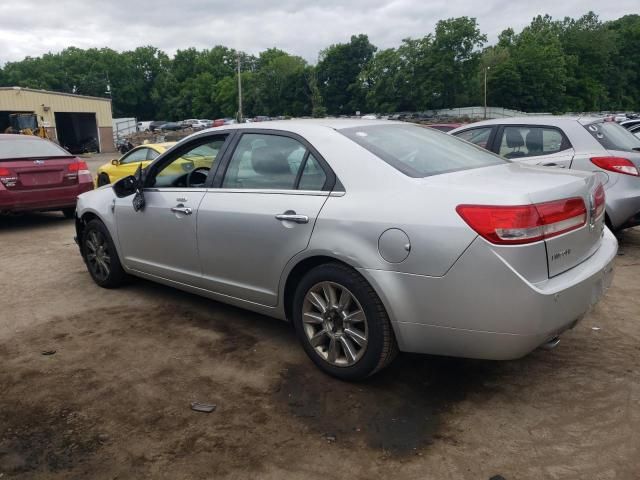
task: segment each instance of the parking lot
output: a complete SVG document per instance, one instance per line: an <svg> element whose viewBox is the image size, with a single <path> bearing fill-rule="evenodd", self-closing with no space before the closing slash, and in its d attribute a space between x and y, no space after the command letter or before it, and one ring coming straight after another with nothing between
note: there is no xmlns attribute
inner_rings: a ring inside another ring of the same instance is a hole
<svg viewBox="0 0 640 480"><path fill-rule="evenodd" d="M505 478L626 479L640 476L640 324L640 228L621 234L614 282L605 299L551 352L538 351L519 361L495 362L401 355L392 366L366 382L350 384L325 376L306 358L289 325L138 279L120 290L101 290L91 281L73 241L73 221L54 213L0 218L1 293L3 297L0 324L0 478L30 478L355 478L487 479L498 474ZM196 413L189 408L192 401L217 404L214 413ZM93 171L110 156L101 156L88 160Z"/></svg>

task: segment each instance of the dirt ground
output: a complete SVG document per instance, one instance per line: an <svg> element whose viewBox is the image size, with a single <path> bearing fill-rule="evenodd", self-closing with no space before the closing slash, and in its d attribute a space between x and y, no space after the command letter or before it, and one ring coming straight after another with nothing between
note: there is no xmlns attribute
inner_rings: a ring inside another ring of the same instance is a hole
<svg viewBox="0 0 640 480"><path fill-rule="evenodd" d="M323 375L308 361L287 324L141 280L119 290L101 290L91 281L73 241L73 222L52 213L0 219L0 478L110 479L145 478L170 479L322 479L331 478L484 479L499 475L506 479L640 479L640 229L622 234L614 282L605 299L551 352L536 351L521 361L487 362L402 354L391 367L364 383L343 383ZM214 413L196 413L189 408L192 400L217 404Z"/></svg>

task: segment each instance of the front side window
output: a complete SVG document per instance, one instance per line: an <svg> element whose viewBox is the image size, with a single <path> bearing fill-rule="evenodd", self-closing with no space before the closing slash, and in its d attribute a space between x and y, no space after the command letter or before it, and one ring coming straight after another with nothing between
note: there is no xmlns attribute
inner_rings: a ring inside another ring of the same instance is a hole
<svg viewBox="0 0 640 480"><path fill-rule="evenodd" d="M306 147L297 140L292 138L278 135L246 133L242 136L231 159L222 184L222 188L245 189L265 189L288 190L296 189L300 170L303 169L300 181L310 188L303 189L322 189L324 180L320 188L316 188L319 181L314 165L321 169L315 158L309 163L310 154ZM303 181L305 171L309 173Z"/></svg>
<svg viewBox="0 0 640 480"><path fill-rule="evenodd" d="M162 167L157 173L153 182L153 186L157 188L163 187L202 188L205 184L210 170L214 168L220 151L226 139L226 135L220 135L209 139L204 143L198 139L198 144L187 150L180 149L174 154L179 155Z"/></svg>
<svg viewBox="0 0 640 480"><path fill-rule="evenodd" d="M416 178L469 169L502 164L506 161L491 153L473 145L463 142L452 136L426 128L410 125L382 124L347 128L338 131L406 175Z"/></svg>
<svg viewBox="0 0 640 480"><path fill-rule="evenodd" d="M564 150L570 147L563 134L556 128L532 126L506 126L503 130L500 142L499 154L505 158L512 159L553 154Z"/></svg>
<svg viewBox="0 0 640 480"><path fill-rule="evenodd" d="M147 161L148 148L140 148L133 151L123 157L120 161L121 164L125 164L138 163Z"/></svg>
<svg viewBox="0 0 640 480"><path fill-rule="evenodd" d="M453 134L457 137L479 146L486 149L488 146L488 142L492 131L492 127L486 127L482 128L474 128Z"/></svg>

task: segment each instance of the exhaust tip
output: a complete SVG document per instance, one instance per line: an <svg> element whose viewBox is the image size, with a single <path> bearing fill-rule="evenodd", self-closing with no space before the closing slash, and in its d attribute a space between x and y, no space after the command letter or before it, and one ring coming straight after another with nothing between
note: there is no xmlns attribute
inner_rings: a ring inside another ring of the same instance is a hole
<svg viewBox="0 0 640 480"><path fill-rule="evenodd" d="M539 348L548 351L552 350L556 348L560 342L560 337L556 336L541 345Z"/></svg>

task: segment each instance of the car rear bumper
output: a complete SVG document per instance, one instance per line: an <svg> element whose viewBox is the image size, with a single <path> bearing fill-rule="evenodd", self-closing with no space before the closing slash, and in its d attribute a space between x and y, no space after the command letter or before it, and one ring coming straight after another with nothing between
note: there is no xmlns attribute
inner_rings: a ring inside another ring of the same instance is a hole
<svg viewBox="0 0 640 480"><path fill-rule="evenodd" d="M40 211L49 210L53 210L72 207L76 205L77 196L93 189L93 183L89 181L70 186L32 190L25 190L13 191L0 186L0 212Z"/></svg>
<svg viewBox="0 0 640 480"><path fill-rule="evenodd" d="M634 226L640 225L640 178L621 174L615 174L619 177L616 183L610 188L606 190L606 202L607 212L612 226L614 230L633 227Z"/></svg>
<svg viewBox="0 0 640 480"><path fill-rule="evenodd" d="M498 360L520 358L575 325L601 297L610 284L613 272L613 263L617 250L617 241L609 230L605 228L601 246L589 259L561 274L537 284L530 283L516 272L509 264L496 254L484 240L477 238L444 277L430 277L378 270L360 270L380 295L388 310L400 350L410 352Z"/></svg>

